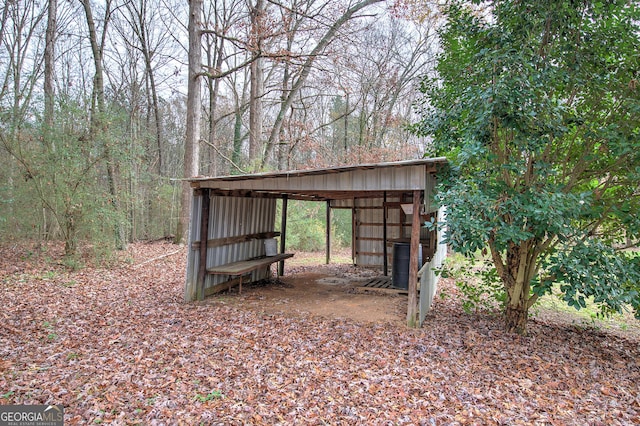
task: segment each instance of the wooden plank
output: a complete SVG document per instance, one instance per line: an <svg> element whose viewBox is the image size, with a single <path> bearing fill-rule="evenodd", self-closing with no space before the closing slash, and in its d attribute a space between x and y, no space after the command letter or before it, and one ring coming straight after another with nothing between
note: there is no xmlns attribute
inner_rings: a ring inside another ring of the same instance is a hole
<svg viewBox="0 0 640 426"><path fill-rule="evenodd" d="M388 210L386 206L387 202L387 193L385 190L383 201L383 261L383 272L384 276L388 276L388 255L387 244L388 236L387 227L389 226L387 222Z"/></svg>
<svg viewBox="0 0 640 426"><path fill-rule="evenodd" d="M393 243L410 243L412 239L408 238L397 238L393 239L389 239L389 246ZM428 239L421 239L418 243L424 247L428 246L432 243L430 243L431 239L427 238Z"/></svg>
<svg viewBox="0 0 640 426"><path fill-rule="evenodd" d="M212 267L207 269L207 273L217 275L240 275L260 268L279 261L292 257L295 254L289 253L282 254L279 254L275 256L265 257L256 259L234 262Z"/></svg>
<svg viewBox="0 0 640 426"><path fill-rule="evenodd" d="M357 262L357 254L358 256L356 240L357 242L357 236L359 233L359 229L356 227L358 226L356 218L357 214L357 208L353 206L352 210L351 219L352 224L351 228L352 234L351 255L351 259Z"/></svg>
<svg viewBox="0 0 640 426"><path fill-rule="evenodd" d="M373 278L365 282L362 286L365 287L375 287L373 288L391 287L391 279L387 276L383 276L379 277Z"/></svg>
<svg viewBox="0 0 640 426"><path fill-rule="evenodd" d="M280 253L286 253L286 233L287 223L288 201L288 196L284 195L282 199L282 206L281 229L281 233L280 248ZM277 274L279 276L284 276L284 259L279 264Z"/></svg>
<svg viewBox="0 0 640 426"><path fill-rule="evenodd" d="M362 287L356 287L355 289L360 292L372 292L388 294L399 295L403 295L407 294L407 290L403 289L387 288L375 288L360 286Z"/></svg>
<svg viewBox="0 0 640 426"><path fill-rule="evenodd" d="M359 251L356 253L360 255L371 256L383 256L383 253L381 252L369 252Z"/></svg>
<svg viewBox="0 0 640 426"><path fill-rule="evenodd" d="M213 295L229 289L236 285L240 284L240 278L234 278L234 279L220 283L214 286L205 289L204 292L205 297Z"/></svg>
<svg viewBox="0 0 640 426"><path fill-rule="evenodd" d="M420 234L420 219L419 214L414 214L412 218L410 250L410 257L408 285L408 296L407 319L407 324L409 328L416 328L420 326L418 300L417 276L418 268L418 253ZM413 194L413 211L418 213L420 206L420 191L414 189Z"/></svg>
<svg viewBox="0 0 640 426"><path fill-rule="evenodd" d="M360 225L365 226L380 226L380 227L384 225L384 222L359 222ZM404 226L404 224L400 223L387 223L387 226Z"/></svg>
<svg viewBox="0 0 640 426"><path fill-rule="evenodd" d="M230 237L226 237L208 240L207 243L208 248L218 247L226 245L250 241L257 239L267 239L276 237L280 236L280 232L262 232L260 233L256 233ZM200 240L192 242L192 249L197 250L200 245Z"/></svg>
<svg viewBox="0 0 640 426"><path fill-rule="evenodd" d="M357 240L360 241L383 241L383 238L373 237L357 237Z"/></svg>
<svg viewBox="0 0 640 426"><path fill-rule="evenodd" d="M376 292L385 294L404 295L409 294L407 289L396 288L392 286L391 278L382 276L382 277L373 278L362 285L354 288L358 292ZM418 293L420 292L418 288Z"/></svg>
<svg viewBox="0 0 640 426"><path fill-rule="evenodd" d="M325 249L326 251L326 255L325 264L330 264L331 240L331 206L328 200L326 203L326 245Z"/></svg>
<svg viewBox="0 0 640 426"><path fill-rule="evenodd" d="M206 272L207 253L208 249L205 243L208 235L208 231L210 208L210 197L209 190L203 190L202 194L201 209L200 232L200 237L201 243L198 245L199 249L199 267L196 284L197 293L197 300L204 300L204 291Z"/></svg>
<svg viewBox="0 0 640 426"><path fill-rule="evenodd" d="M381 280L376 280L378 281L374 281L371 286L377 288L385 288L389 286L389 283L385 281Z"/></svg>

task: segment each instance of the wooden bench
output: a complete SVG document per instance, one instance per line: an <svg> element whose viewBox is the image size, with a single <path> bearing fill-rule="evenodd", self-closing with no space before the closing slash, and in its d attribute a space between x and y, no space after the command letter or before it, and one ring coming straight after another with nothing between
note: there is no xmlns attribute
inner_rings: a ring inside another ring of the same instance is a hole
<svg viewBox="0 0 640 426"><path fill-rule="evenodd" d="M208 268L207 267L206 273L214 275L220 275L239 276L239 292L241 295L242 287L242 276L248 273L270 265L277 262L293 257L294 253L285 253L281 254L278 254L274 256L263 257L244 261L238 261Z"/></svg>

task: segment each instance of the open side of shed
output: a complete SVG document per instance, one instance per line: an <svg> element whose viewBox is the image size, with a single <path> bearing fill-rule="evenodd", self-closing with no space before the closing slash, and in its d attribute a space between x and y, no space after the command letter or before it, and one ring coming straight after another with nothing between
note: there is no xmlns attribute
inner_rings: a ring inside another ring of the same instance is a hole
<svg viewBox="0 0 640 426"><path fill-rule="evenodd" d="M386 276L391 270L394 243L408 244L410 248L410 260L408 284L409 299L407 313L408 325L419 326L430 308L438 280L432 269L440 266L446 255L446 245L437 243L442 239L441 231L430 230L422 226L423 222L443 220L444 210L431 205L438 167L447 162L444 158L427 159L351 166L343 167L208 178L195 178L190 181L193 189L185 295L187 301L201 300L208 295L243 282L256 281L268 277L270 263L279 263L278 274L284 274L284 261L291 255L286 253L286 234L287 202L292 199L326 202L328 218L333 208L352 209L352 252L355 266L380 268ZM264 241L280 236L279 254L267 257ZM276 218L277 199L283 200L282 217ZM276 220L281 220L280 233L275 231ZM329 239L327 235L327 264L329 261ZM418 264L419 251L423 254Z"/></svg>

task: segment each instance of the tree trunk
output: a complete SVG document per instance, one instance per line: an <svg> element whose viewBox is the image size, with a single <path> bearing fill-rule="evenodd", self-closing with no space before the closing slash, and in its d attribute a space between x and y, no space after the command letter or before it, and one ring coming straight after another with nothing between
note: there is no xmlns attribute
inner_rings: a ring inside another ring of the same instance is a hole
<svg viewBox="0 0 640 426"><path fill-rule="evenodd" d="M526 335L526 331L528 318L528 309L526 308L526 304L519 304L515 307L512 307L512 305L507 305L505 316L505 325L506 331L512 333L516 333L522 335Z"/></svg>
<svg viewBox="0 0 640 426"><path fill-rule="evenodd" d="M104 78L102 61L107 29L111 15L111 1L107 0L105 6L105 15L103 19L103 31L99 42L91 7L90 0L82 0L89 32L89 40L91 45L95 70L94 80L90 136L93 141L97 140L99 134L107 131L104 115L106 111L104 91ZM104 151L107 173L107 180L112 206L118 216L122 211L119 190L119 173L118 168L113 159L111 144L104 140ZM125 223L118 217L115 227L115 245L118 250L126 249L127 241Z"/></svg>
<svg viewBox="0 0 640 426"><path fill-rule="evenodd" d="M64 225L65 229L65 233L64 237L65 241L65 256L69 258L75 257L77 253L78 241L77 220L80 213L74 206L70 206L65 213L64 217L65 223Z"/></svg>
<svg viewBox="0 0 640 426"><path fill-rule="evenodd" d="M286 29L287 34L286 51L288 52L292 52L295 39L300 21L295 19L293 11L289 11L289 19L284 22L288 22ZM280 133L278 137L279 145L277 151L277 170L284 170L286 166L285 160L288 156L288 144L283 143L284 137L284 129L281 125ZM285 61L283 65L284 67L282 75L280 102L282 103L286 102L289 91L291 76L290 68L291 64L289 61ZM267 159L263 160L266 162Z"/></svg>
<svg viewBox="0 0 640 426"><path fill-rule="evenodd" d="M241 153L243 140L242 133L242 117L243 109L238 106L234 114L235 119L234 122L233 152L232 153L232 162L235 164L241 164Z"/></svg>
<svg viewBox="0 0 640 426"><path fill-rule="evenodd" d="M212 79L210 78L208 82L209 96L209 145L218 147L216 133L216 120L217 102L219 93L220 79ZM213 43L209 43L207 47L207 62L209 66L215 69L221 69L224 59L224 37L219 37L219 46L216 39ZM216 159L217 155L214 154L211 158L209 169L209 175L214 176L218 176L219 174L218 162ZM215 46L214 52L211 51L212 46Z"/></svg>
<svg viewBox="0 0 640 426"><path fill-rule="evenodd" d="M526 335L526 330L528 318L528 310L537 299L537 295L531 293L531 281L535 275L536 267L536 259L531 255L534 251L535 245L534 241L529 240L521 242L517 245L513 243L507 248L506 255L505 264L497 267L499 273L505 286L506 295L505 320L505 327L508 332L516 333L522 335ZM495 264L496 256L492 247L492 254Z"/></svg>
<svg viewBox="0 0 640 426"><path fill-rule="evenodd" d="M158 162L157 171L158 175L162 177L163 171L162 144L162 136L163 132L161 115L154 72L152 66L152 54L146 44L148 40L144 39L140 41L143 43L143 55L145 59L145 65L150 86L155 126L155 136L157 148L157 158ZM141 19L140 25L143 29L143 35L146 36L144 28L144 24Z"/></svg>
<svg viewBox="0 0 640 426"><path fill-rule="evenodd" d="M45 40L44 63L44 109L45 135L45 139L49 144L53 144L50 133L54 123L54 70L55 46L55 38L57 26L56 20L57 10L57 0L49 0L48 7L48 17ZM56 149L53 145L51 149Z"/></svg>
<svg viewBox="0 0 640 426"><path fill-rule="evenodd" d="M346 101L345 108L344 118L343 139L344 153L346 157L347 156L349 145L348 135L349 125L349 92L345 89L345 103Z"/></svg>
<svg viewBox="0 0 640 426"><path fill-rule="evenodd" d="M264 0L256 0L256 3L251 12L252 50L252 55L255 59L251 62L250 69L251 73L249 124L249 160L252 170L256 171L260 161L263 117L262 100L264 89L263 65L261 57L261 41L263 36L262 31L262 15L264 12Z"/></svg>
<svg viewBox="0 0 640 426"><path fill-rule="evenodd" d="M55 48L55 42L57 27L57 0L50 0L48 4L48 15L45 39L44 62L44 114L43 139L45 148L52 152L56 150L55 140L53 136L55 95L54 90L54 70ZM52 237L54 221L49 219L50 210L46 204L47 203L43 203L43 239L48 240ZM53 176L49 176L52 182L56 182L55 171Z"/></svg>
<svg viewBox="0 0 640 426"><path fill-rule="evenodd" d="M203 0L189 0L189 21L188 25L189 39L189 57L187 106L185 152L184 157L184 178L196 177L199 173L200 149L199 145L200 135L201 107L201 90L199 73L202 65L201 38L200 28ZM189 183L185 180L182 185L181 202L175 241L178 245L187 241L190 217L191 203L191 188Z"/></svg>

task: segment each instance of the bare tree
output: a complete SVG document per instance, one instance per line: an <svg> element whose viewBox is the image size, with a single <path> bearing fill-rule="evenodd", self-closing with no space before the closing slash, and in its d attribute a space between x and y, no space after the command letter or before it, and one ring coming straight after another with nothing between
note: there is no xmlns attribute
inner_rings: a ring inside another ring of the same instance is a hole
<svg viewBox="0 0 640 426"><path fill-rule="evenodd" d="M51 167L46 173L61 185L56 196L61 200L67 196L62 179L73 185L84 175L82 194L104 192L107 205L88 207L87 198L76 197L83 202L50 204L57 217L40 214L39 231L59 222L54 232L65 234L65 214L73 226L83 226L81 237L87 237L92 222L90 207L120 218L116 239L121 248L128 239L147 235L145 229L160 221L151 210L168 215L180 196L182 209L177 233L173 225L163 227L176 233L176 241L185 241L189 217L190 187L181 184L182 188L162 176L194 177L204 171L215 175L273 168L293 168L344 163L354 158L371 159L415 155L405 147L419 144L402 130L403 115L411 114L411 88L428 52L420 30L403 31L405 25L390 25L395 9L378 0L218 0L204 5L202 0L191 1L188 29L186 13L170 0L155 3L147 0L81 0L69 2L8 1L0 6L0 98L4 125L0 129L3 145L15 154L13 160L2 159L2 177L12 185L25 186L16 174L28 169L45 173L38 160L56 158L55 151L72 150L78 168L72 173ZM189 59L188 97L176 82ZM32 117L43 117L43 126L33 130L24 125ZM189 55L179 32L191 29ZM83 221L74 220L73 206L82 206ZM207 78L205 92L201 92L202 77ZM201 145L207 147L206 156L200 157ZM207 113L206 123L201 124L202 113ZM27 183L35 188L35 178ZM162 203L156 192L162 190ZM26 167L14 158L21 157Z"/></svg>
<svg viewBox="0 0 640 426"><path fill-rule="evenodd" d="M379 2L383 0L363 0L350 7L329 27L310 53L301 67L298 76L292 84L287 96L281 104L269 136L265 150L265 154L262 161L264 165L274 146L278 142L278 138L280 133L280 128L285 117L286 112L289 108L311 72L313 65L317 58L334 38L342 26L346 23L359 12L367 7Z"/></svg>
<svg viewBox="0 0 640 426"><path fill-rule="evenodd" d="M258 166L257 161L261 146L263 123L263 108L264 82L262 50L263 49L264 27L264 0L256 0L250 12L251 20L251 34L249 43L249 47L251 55L251 65L250 63L251 75L249 116L249 159L255 161L253 167L254 171Z"/></svg>
<svg viewBox="0 0 640 426"><path fill-rule="evenodd" d="M46 9L38 9L37 1L30 0L23 2L7 2L4 7L2 19L3 32L1 40L6 57L0 90L0 100L8 106L11 112L10 131L13 135L20 129L32 101L32 95L42 71L42 58L38 56L39 47L37 38L41 23L46 15Z"/></svg>
<svg viewBox="0 0 640 426"><path fill-rule="evenodd" d="M205 46L206 62L206 69L213 70L213 74L220 73L225 62L229 61L227 50L230 35L229 33L236 22L242 19L242 7L244 2L239 0L211 2L210 7L205 13L206 26L216 30L204 32L203 42ZM217 124L219 120L218 109L222 95L220 94L222 78L216 78L209 74L207 78L208 100L208 114L207 118L208 132L207 138L209 147L206 160L209 174L213 176L217 176L222 168L223 151L227 150L218 140ZM234 49L230 49L232 54Z"/></svg>
<svg viewBox="0 0 640 426"><path fill-rule="evenodd" d="M49 130L53 127L54 119L54 105L55 99L54 86L53 82L54 78L55 40L56 36L57 20L57 0L49 0L48 5L48 12L47 25L45 39L44 62L44 119L45 125ZM54 143L50 139L47 143ZM45 135L45 140L49 139Z"/></svg>
<svg viewBox="0 0 640 426"><path fill-rule="evenodd" d="M98 36L90 0L80 0L84 8L90 43L93 56L93 63L95 72L93 82L90 139L94 141L98 138L98 133L106 133L105 113L106 115L103 57L106 41L107 31L112 15L112 0L106 0L104 12L102 19L102 34ZM106 163L108 187L111 197L111 204L116 214L121 213L120 188L118 167L113 157L111 144L107 141L103 146ZM125 225L120 219L116 226L116 248L121 249L126 248L127 242Z"/></svg>
<svg viewBox="0 0 640 426"><path fill-rule="evenodd" d="M156 80L156 69L159 57L170 42L168 34L152 30L155 26L159 26L163 17L157 5L147 0L137 0L124 3L123 15L126 24L125 28L119 28L123 42L129 44L134 48L140 51L144 63L146 91L145 92L148 98L149 115L153 117L152 125L155 142L155 156L156 172L159 176L163 175L163 135L161 110L160 106L158 82ZM129 29L133 32L134 40L128 40L125 32Z"/></svg>
<svg viewBox="0 0 640 426"><path fill-rule="evenodd" d="M0 13L0 109L2 117L2 125L0 125L0 146L15 162L10 160L0 168L0 179L6 183L7 199L15 199L17 181L16 177L21 170L27 180L36 173L35 169L26 162L25 156L28 151L27 144L30 138L24 133L25 122L33 103L33 94L42 71L42 60L39 56L38 34L46 13L46 9L40 9L35 1L28 0L23 2L5 2ZM15 204L11 201L8 205L8 214L3 215L8 221L16 217ZM3 162L8 160L2 155Z"/></svg>
<svg viewBox="0 0 640 426"><path fill-rule="evenodd" d="M202 0L189 0L189 23L188 27L189 39L189 61L186 130L184 164L184 177L189 178L199 175L200 149L200 126L202 109L201 100L201 87L202 49L201 32ZM191 202L191 191L190 184L185 180L182 188L180 212L175 241L177 243L184 243L187 239Z"/></svg>
<svg viewBox="0 0 640 426"><path fill-rule="evenodd" d="M282 124L310 74L317 60L328 53L326 48L337 37L344 26L366 8L383 0L365 0L348 5L324 0L295 0L287 2L256 0L249 4L246 21L238 21L239 30L223 33L219 27L203 30L229 41L229 46L237 52L227 54L225 61L226 67L217 66L204 74L213 79L224 78L246 67L250 67L249 133L248 161L254 169L266 167L272 156L273 148L280 145L283 134ZM263 128L269 126L266 144L262 143ZM272 82L273 77L281 79L276 86ZM236 61L237 56L245 56L243 61ZM249 28L243 35L242 28Z"/></svg>

